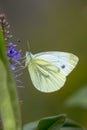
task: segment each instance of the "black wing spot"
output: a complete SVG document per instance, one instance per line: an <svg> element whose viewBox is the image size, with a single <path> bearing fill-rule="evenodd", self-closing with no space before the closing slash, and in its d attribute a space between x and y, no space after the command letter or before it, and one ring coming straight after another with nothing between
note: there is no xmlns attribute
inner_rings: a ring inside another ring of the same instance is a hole
<svg viewBox="0 0 87 130"><path fill-rule="evenodd" d="M61 68L64 69L65 67L65 65L62 65Z"/></svg>

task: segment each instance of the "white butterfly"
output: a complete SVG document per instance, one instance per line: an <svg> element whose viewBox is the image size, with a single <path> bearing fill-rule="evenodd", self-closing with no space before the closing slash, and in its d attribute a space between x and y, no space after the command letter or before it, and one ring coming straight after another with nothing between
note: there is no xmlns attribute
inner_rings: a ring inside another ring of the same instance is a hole
<svg viewBox="0 0 87 130"><path fill-rule="evenodd" d="M63 87L64 84L66 80L66 76L74 69L77 64L79 60L79 58L73 54L72 53L60 52L54 51L50 51L48 52L44 52L38 53L33 55L33 54L30 53L32 52L26 52L26 61L25 66L28 66L28 71L29 71L32 82L34 84L35 88L42 92L53 92L58 90L62 87Z"/></svg>

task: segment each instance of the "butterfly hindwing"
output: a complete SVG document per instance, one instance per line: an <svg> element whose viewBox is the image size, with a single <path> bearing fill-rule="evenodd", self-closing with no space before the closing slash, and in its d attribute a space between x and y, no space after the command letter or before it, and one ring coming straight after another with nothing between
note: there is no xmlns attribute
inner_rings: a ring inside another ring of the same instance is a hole
<svg viewBox="0 0 87 130"><path fill-rule="evenodd" d="M61 69L50 63L50 62L40 58L35 58L37 57L33 58L31 62L29 63L28 68L30 75L32 81L34 85L39 91L46 92L53 92L61 88L64 84L66 80L66 78L64 74L61 70Z"/></svg>

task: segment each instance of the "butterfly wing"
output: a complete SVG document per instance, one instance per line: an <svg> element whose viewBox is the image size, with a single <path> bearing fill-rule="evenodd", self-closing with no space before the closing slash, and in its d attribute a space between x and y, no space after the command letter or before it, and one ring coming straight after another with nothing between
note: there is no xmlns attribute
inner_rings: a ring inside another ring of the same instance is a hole
<svg viewBox="0 0 87 130"><path fill-rule="evenodd" d="M34 57L42 59L47 61L51 63L60 69L64 74L66 76L74 69L77 64L79 60L78 57L71 53L63 52L59 52L53 51L55 52L44 52L35 54Z"/></svg>
<svg viewBox="0 0 87 130"><path fill-rule="evenodd" d="M35 87L36 88L40 91L45 92L53 92L61 88L64 84L66 80L66 78L62 71L60 69L49 62L42 59L37 58L33 58L31 62L29 63L28 68L30 75L32 81Z"/></svg>

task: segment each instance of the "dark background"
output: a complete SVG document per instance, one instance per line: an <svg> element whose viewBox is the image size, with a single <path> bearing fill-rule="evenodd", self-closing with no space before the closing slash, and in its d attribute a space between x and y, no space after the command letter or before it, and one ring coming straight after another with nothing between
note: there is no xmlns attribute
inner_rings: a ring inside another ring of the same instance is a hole
<svg viewBox="0 0 87 130"><path fill-rule="evenodd" d="M6 16L8 21L11 26L11 31L14 37L14 42L15 42L20 39L22 43L18 44L18 48L22 49L22 52L24 56L27 50L27 40L29 40L32 53L36 53L41 51L62 51L71 52L75 54L79 57L80 60L78 65L74 71L69 75L66 83L62 89L54 93L49 94L45 94L40 92L35 89L31 82L27 69L25 69L21 79L23 83L24 88L21 88L22 93L21 96L23 101L22 108L22 113L23 123L25 123L36 120L42 117L46 116L57 115L55 114L65 113L72 119L78 122L87 128L87 92L85 95L84 100L82 95L81 97L82 91L83 88L87 88L87 0L18 0L13 1L11 0L8 1L4 0L0 0L0 13L5 13ZM80 93L79 98L76 97L74 101L77 101L77 104L74 103L74 104L70 101L72 105L66 104L67 100L75 93L79 91L81 89ZM78 104L79 101L82 101L82 105L81 102Z"/></svg>

